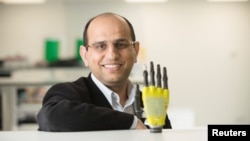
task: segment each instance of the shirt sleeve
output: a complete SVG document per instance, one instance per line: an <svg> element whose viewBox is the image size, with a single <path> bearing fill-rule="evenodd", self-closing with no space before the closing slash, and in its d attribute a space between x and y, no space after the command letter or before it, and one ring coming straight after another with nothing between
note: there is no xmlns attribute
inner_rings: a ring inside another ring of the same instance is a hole
<svg viewBox="0 0 250 141"><path fill-rule="evenodd" d="M134 115L134 119L130 129L136 129L137 124L138 120L139 119L135 116Z"/></svg>

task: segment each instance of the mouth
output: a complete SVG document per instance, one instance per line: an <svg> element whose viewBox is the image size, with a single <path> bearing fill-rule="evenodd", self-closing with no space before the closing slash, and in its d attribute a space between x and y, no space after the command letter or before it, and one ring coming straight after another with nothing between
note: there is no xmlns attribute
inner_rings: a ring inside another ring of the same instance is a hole
<svg viewBox="0 0 250 141"><path fill-rule="evenodd" d="M120 69L122 65L123 64L107 64L103 65L104 68L110 71L116 71Z"/></svg>

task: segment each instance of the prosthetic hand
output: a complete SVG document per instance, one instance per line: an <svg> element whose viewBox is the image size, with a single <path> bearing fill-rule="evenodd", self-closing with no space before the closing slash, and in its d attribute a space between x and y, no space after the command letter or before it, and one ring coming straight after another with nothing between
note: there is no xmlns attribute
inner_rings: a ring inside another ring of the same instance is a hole
<svg viewBox="0 0 250 141"><path fill-rule="evenodd" d="M165 120L169 101L168 80L167 76L166 67L163 67L163 78L161 75L160 65L157 65L157 72L156 77L157 81L155 86L155 78L154 66L153 62L150 62L150 85L148 82L148 73L146 69L145 69L143 73L145 86L142 91L142 98L147 121L150 128L150 132L155 133L163 132L162 131L162 129L165 124ZM161 81L163 81L163 86L161 82Z"/></svg>

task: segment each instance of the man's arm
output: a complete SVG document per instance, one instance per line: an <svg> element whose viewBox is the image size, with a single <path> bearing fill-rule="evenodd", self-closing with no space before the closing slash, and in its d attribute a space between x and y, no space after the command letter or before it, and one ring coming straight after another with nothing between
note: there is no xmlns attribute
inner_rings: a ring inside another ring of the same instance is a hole
<svg viewBox="0 0 250 141"><path fill-rule="evenodd" d="M111 108L107 107L101 107L91 103L92 102L89 94L83 94L79 95L79 90L77 90L68 83L67 84L59 84L52 87L47 93L44 98L43 104L41 109L38 114L37 121L38 119L39 129L37 130L48 131L81 131L104 130L127 129L130 128L134 118L134 115L122 112L116 111Z"/></svg>

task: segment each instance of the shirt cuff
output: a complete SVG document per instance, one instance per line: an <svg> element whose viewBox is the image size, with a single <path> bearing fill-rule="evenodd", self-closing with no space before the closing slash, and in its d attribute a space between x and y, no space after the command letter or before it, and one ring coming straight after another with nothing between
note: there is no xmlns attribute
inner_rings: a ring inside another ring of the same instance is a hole
<svg viewBox="0 0 250 141"><path fill-rule="evenodd" d="M134 115L134 119L130 129L136 129L137 124L138 120L139 119L135 116Z"/></svg>

